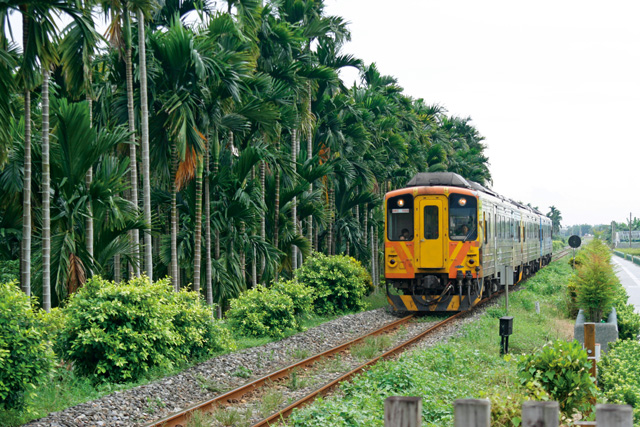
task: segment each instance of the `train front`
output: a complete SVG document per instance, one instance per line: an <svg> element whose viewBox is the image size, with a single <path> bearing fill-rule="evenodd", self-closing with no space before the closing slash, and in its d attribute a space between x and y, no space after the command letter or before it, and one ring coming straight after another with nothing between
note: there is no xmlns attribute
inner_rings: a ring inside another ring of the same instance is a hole
<svg viewBox="0 0 640 427"><path fill-rule="evenodd" d="M415 182L415 186L390 192L385 196L385 272L388 300L396 311L424 312L443 311L461 311L469 309L480 301L482 293L481 241L482 237L478 215L479 202L478 193L467 187L468 183L456 174L441 173L437 174L418 174L424 179L416 181L415 177L408 185ZM443 181L450 185L437 185Z"/></svg>

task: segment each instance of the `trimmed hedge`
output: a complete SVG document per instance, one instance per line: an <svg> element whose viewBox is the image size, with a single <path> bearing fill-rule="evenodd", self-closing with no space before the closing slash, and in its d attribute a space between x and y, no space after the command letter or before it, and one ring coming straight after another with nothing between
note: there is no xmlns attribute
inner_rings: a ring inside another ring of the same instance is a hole
<svg viewBox="0 0 640 427"><path fill-rule="evenodd" d="M72 297L66 310L66 320L60 336L60 346L64 351L63 357L73 361L75 369L81 374L100 380L112 382L135 381L153 367L170 368L177 364L219 351L235 348L230 333L212 320L210 308L206 307L196 293L186 291L174 292L167 278L151 284L145 276L125 282L117 283L107 281L99 277L92 278Z"/></svg>
<svg viewBox="0 0 640 427"><path fill-rule="evenodd" d="M37 386L45 382L54 365L54 355L42 324L41 317L32 308L32 301L18 287L16 282L0 284L0 407L11 408L19 408L23 407L28 397L33 397ZM33 307L37 305L33 300Z"/></svg>
<svg viewBox="0 0 640 427"><path fill-rule="evenodd" d="M355 258L340 255L329 256L319 253L315 253L306 260L302 267L296 270L295 276L299 282L313 289L315 297L315 312L321 315L333 314L361 310L365 307L363 298L368 290L371 279L369 274Z"/></svg>

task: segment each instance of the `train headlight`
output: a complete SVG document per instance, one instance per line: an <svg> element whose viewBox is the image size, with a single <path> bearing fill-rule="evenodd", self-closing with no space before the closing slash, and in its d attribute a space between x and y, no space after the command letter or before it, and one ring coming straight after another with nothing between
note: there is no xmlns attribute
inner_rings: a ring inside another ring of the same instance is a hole
<svg viewBox="0 0 640 427"><path fill-rule="evenodd" d="M465 198L460 198L458 203L459 203L460 206L465 206L467 202L467 199Z"/></svg>
<svg viewBox="0 0 640 427"><path fill-rule="evenodd" d="M405 203L403 199L399 199L397 202L398 207L403 207Z"/></svg>

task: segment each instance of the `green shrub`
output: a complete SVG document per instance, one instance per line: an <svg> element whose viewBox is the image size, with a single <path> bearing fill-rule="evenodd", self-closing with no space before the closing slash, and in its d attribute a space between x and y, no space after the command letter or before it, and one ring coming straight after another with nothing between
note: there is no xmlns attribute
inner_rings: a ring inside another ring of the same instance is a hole
<svg viewBox="0 0 640 427"><path fill-rule="evenodd" d="M210 311L204 307L196 295L185 290L174 294L167 278L151 284L145 276L116 284L97 277L92 278L69 300L65 325L60 338L65 357L71 360L79 373L97 380L116 382L136 380L152 367L171 368L176 364L215 351L223 350L225 345L232 345L221 328L211 325Z"/></svg>
<svg viewBox="0 0 640 427"><path fill-rule="evenodd" d="M315 253L312 257L308 258L301 268L296 270L296 277L299 282L314 289L315 301L315 310L318 314L323 315L363 309L364 305L363 298L367 290L367 281L371 280L368 273L359 262L352 258L340 255L334 256L326 256L320 253Z"/></svg>
<svg viewBox="0 0 640 427"><path fill-rule="evenodd" d="M251 336L270 336L274 338L282 338L286 329L296 328L298 324L294 315L294 305L290 297L283 293L265 288L261 286L242 292L239 297L231 301L231 307L227 314L229 321L235 330L244 335Z"/></svg>
<svg viewBox="0 0 640 427"><path fill-rule="evenodd" d="M638 356L640 353L640 343L636 340L619 340L614 343L610 343L608 352L604 355L598 366L599 369L598 376L599 385L607 398L611 403L620 404L628 404L634 407L634 425L640 424L640 365L638 362Z"/></svg>
<svg viewBox="0 0 640 427"><path fill-rule="evenodd" d="M212 319L212 307L207 307L197 293L182 289L180 292L170 292L172 302L169 306L172 310L173 326L176 332L182 339L177 349L184 359L192 361L199 358L210 355L215 352L236 349L236 345L232 338L230 331Z"/></svg>
<svg viewBox="0 0 640 427"><path fill-rule="evenodd" d="M49 313L42 310L38 313L42 321L43 329L47 338L51 343L56 356L60 357L65 352L60 338L66 321L66 313L63 309L56 307L51 309Z"/></svg>
<svg viewBox="0 0 640 427"><path fill-rule="evenodd" d="M272 284L270 290L282 293L290 297L293 303L294 311L294 315L298 316L306 314L312 313L314 308L313 304L315 298L313 289L298 282L293 280L289 280L285 281L280 281Z"/></svg>
<svg viewBox="0 0 640 427"><path fill-rule="evenodd" d="M20 408L24 406L28 397L33 397L35 388L45 382L53 367L54 359L52 350L43 328L40 317L32 310L32 302L18 287L15 282L0 284L0 407L11 408Z"/></svg>
<svg viewBox="0 0 640 427"><path fill-rule="evenodd" d="M538 400L544 397L545 393L553 400L559 401L561 413L570 418L576 411L583 412L591 409L590 399L595 396L597 389L589 373L591 362L587 360L587 353L577 341L569 342L558 340L551 345L547 345L539 353L528 355L522 355L518 361L518 374L521 384Z"/></svg>
<svg viewBox="0 0 640 427"><path fill-rule="evenodd" d="M615 305L617 316L619 339L628 340L637 340L640 333L640 315L635 312L635 307L630 304L616 303Z"/></svg>
<svg viewBox="0 0 640 427"><path fill-rule="evenodd" d="M515 396L499 394L493 394L489 397L491 404L491 427L518 427L521 423L522 403L527 400L524 396L519 394Z"/></svg>
<svg viewBox="0 0 640 427"><path fill-rule="evenodd" d="M620 285L608 259L608 257L594 251L595 252L587 252L583 263L576 269L576 273L573 280L575 284L576 300L579 308L582 308L585 312L585 317L593 322L599 322L603 317L609 313L613 305L617 290Z"/></svg>

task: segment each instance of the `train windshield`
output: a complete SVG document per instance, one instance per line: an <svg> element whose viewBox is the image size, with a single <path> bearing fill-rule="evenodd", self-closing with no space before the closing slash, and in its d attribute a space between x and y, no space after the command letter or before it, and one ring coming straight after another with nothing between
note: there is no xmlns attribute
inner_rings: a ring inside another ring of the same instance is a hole
<svg viewBox="0 0 640 427"><path fill-rule="evenodd" d="M477 200L475 197L458 194L451 194L449 198L449 234L451 240L469 241L477 239Z"/></svg>
<svg viewBox="0 0 640 427"><path fill-rule="evenodd" d="M387 238L392 241L413 240L414 236L413 205L413 197L410 194L399 196L387 199Z"/></svg>

